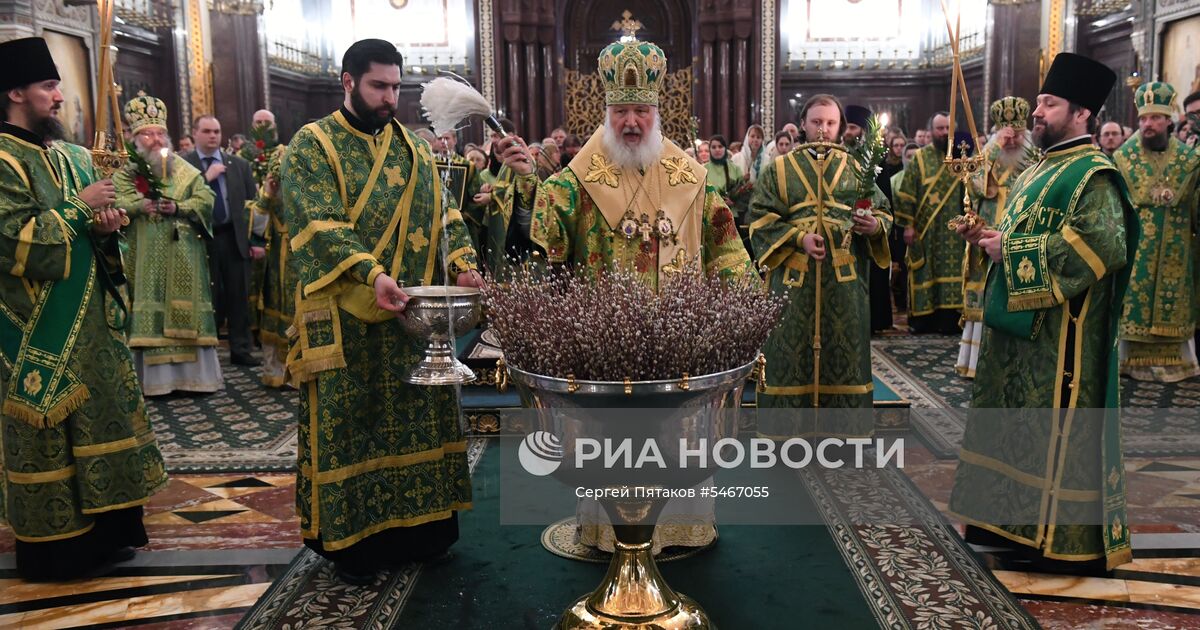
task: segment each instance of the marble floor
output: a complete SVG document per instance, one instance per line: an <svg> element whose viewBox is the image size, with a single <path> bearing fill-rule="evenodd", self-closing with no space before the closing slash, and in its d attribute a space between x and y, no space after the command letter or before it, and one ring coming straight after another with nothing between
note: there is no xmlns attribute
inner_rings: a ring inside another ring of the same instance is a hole
<svg viewBox="0 0 1200 630"><path fill-rule="evenodd" d="M1192 458L1126 458L1130 523L1133 533L1134 561L1116 568L1109 578L1084 578L1021 572L997 569L992 572L1046 628L1163 629L1200 628L1200 548L1200 460ZM919 444L907 445L905 472L940 511L945 511L953 483L956 460L940 460Z"/></svg>
<svg viewBox="0 0 1200 630"><path fill-rule="evenodd" d="M0 527L0 628L112 628L132 626L157 629L232 628L283 571L302 546L294 504L294 474L239 473L235 474L173 474L168 487L149 502L144 519L151 543L109 577L58 584L28 584L14 577L11 531ZM1200 628L1200 481L1200 458L1127 458L1130 515L1136 558L1104 578L1078 578L994 569L995 575L1046 628L1162 629ZM955 460L939 459L914 435L906 440L905 472L938 509L945 510L953 482Z"/></svg>
<svg viewBox="0 0 1200 630"><path fill-rule="evenodd" d="M232 628L287 566L301 546L294 504L294 474L240 474L222 475L173 475L167 488L154 496L146 508L145 522L150 544L108 577L57 584L30 584L15 578L11 531L0 527L0 628L114 628L131 626L177 630L199 628Z"/></svg>

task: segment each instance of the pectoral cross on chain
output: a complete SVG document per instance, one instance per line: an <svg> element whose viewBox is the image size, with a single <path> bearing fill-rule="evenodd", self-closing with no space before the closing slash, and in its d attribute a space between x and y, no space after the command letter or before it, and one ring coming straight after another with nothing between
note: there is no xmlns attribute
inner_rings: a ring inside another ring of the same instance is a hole
<svg viewBox="0 0 1200 630"><path fill-rule="evenodd" d="M655 233L654 225L650 222L647 214L643 213L640 218L638 231L642 236L643 242L648 242L651 240L651 236Z"/></svg>

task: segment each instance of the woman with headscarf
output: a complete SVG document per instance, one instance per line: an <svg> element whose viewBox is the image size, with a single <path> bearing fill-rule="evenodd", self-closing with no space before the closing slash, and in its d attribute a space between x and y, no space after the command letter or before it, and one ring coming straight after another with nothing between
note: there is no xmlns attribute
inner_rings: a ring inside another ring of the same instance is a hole
<svg viewBox="0 0 1200 630"><path fill-rule="evenodd" d="M737 165L743 174L743 178L752 183L756 181L761 168L770 160L764 143L765 133L761 125L755 124L748 128L743 141L742 150L731 158L733 163Z"/></svg>
<svg viewBox="0 0 1200 630"><path fill-rule="evenodd" d="M732 204L729 198L731 193L740 183L742 179L742 173L735 163L730 160L725 139L720 135L713 135L708 142L709 152L709 161L705 165L708 172L708 184L713 186L732 208Z"/></svg>

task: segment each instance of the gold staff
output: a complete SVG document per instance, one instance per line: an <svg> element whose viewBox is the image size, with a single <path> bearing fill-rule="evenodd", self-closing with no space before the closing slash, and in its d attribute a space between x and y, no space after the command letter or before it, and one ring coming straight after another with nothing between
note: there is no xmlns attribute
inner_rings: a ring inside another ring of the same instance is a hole
<svg viewBox="0 0 1200 630"><path fill-rule="evenodd" d="M113 20L114 0L97 0L100 25L99 61L98 65L97 84L98 91L94 114L95 130L92 152L93 163L97 174L102 179L108 179L127 162L129 156L124 144L124 131L118 107L119 86L115 83L113 65L115 48L112 44L113 38ZM108 134L110 117L115 134L110 138ZM129 225L129 217L122 215L121 221L122 225ZM110 145L117 147L115 151Z"/></svg>
<svg viewBox="0 0 1200 630"><path fill-rule="evenodd" d="M817 213L816 232L826 242L826 257L833 250L831 233L827 239L825 232L828 232L825 223L825 186L824 177L827 161L831 153L835 151L846 152L841 145L826 140L823 129L819 129L817 142L803 144L792 150L797 151L812 150L815 156L817 165L816 209ZM822 304L822 260L815 260L816 265L815 272L815 304L813 346L813 408L819 408L821 335L820 331Z"/></svg>

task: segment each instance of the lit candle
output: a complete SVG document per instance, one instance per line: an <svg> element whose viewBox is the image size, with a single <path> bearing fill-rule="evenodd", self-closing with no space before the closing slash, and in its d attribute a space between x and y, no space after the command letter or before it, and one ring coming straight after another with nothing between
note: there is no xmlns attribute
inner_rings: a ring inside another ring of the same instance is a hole
<svg viewBox="0 0 1200 630"><path fill-rule="evenodd" d="M161 174L161 179L165 182L166 179L167 161L169 153L169 149L165 147L160 149L160 155L162 159Z"/></svg>

